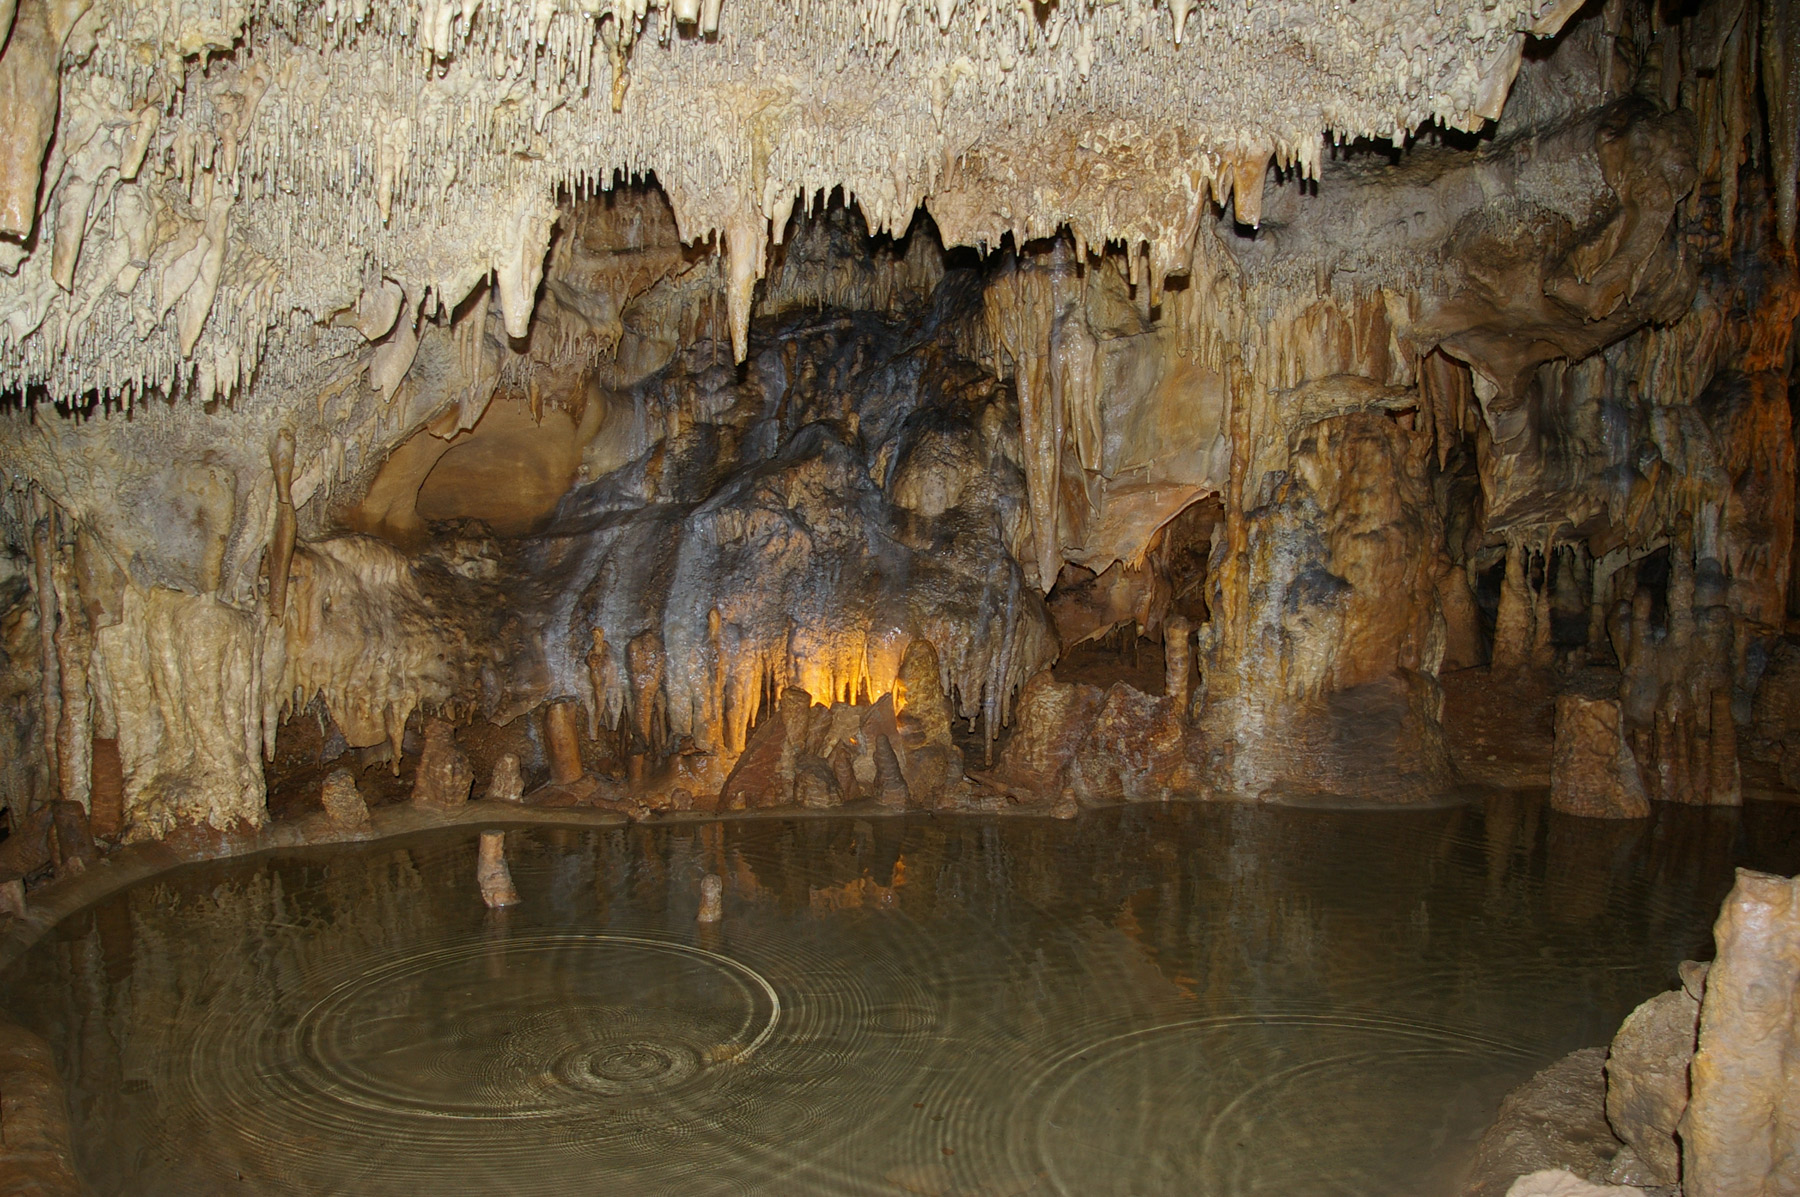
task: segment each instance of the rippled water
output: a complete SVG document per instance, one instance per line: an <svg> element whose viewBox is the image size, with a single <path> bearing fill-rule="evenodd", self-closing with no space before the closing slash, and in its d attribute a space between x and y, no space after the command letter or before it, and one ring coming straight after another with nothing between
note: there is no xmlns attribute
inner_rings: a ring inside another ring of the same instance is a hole
<svg viewBox="0 0 1800 1197"><path fill-rule="evenodd" d="M491 914L476 896L474 831L190 867L71 918L0 981L5 1007L50 1037L66 1067L84 1176L99 1193L828 1193L1445 1194L1505 1091L1558 1054L1606 1039L1625 1011L1670 981L1679 959L1702 953L1733 862L1800 872L1800 808L1659 812L1655 823L1613 825L1551 816L1527 800L1497 800L1484 807L1377 815L1212 805L1122 810L1057 822L848 818L508 834L521 907ZM701 876L725 878L724 923L696 925Z"/></svg>

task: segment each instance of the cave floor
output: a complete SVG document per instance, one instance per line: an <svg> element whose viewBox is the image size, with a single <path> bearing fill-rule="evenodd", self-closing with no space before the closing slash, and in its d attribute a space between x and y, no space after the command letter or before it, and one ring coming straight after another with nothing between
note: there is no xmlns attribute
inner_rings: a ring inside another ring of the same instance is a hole
<svg viewBox="0 0 1800 1197"><path fill-rule="evenodd" d="M1737 810L1658 806L1652 820L1614 823L1554 815L1533 795L1495 793L1481 804L1384 814L1181 803L1090 812L1075 820L836 816L635 824L589 812L553 812L563 826L513 826L506 839L521 906L490 913L475 888L476 803L460 825L342 846L289 847L154 872L146 851L95 865L89 887L149 876L63 918L0 974L0 1006L50 1040L65 1067L83 1177L95 1193L572 1192L1420 1194L1450 1193L1503 1093L1551 1059L1608 1038L1621 1017L1708 945L1711 919L1737 865L1800 871L1800 806L1752 802ZM696 923L702 876L724 879L724 921ZM376 831L403 832L406 808L378 809Z"/></svg>

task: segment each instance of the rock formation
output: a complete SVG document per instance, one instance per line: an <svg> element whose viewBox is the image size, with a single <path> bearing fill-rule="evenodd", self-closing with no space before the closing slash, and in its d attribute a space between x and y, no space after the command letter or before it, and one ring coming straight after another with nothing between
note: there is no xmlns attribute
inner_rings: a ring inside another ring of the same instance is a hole
<svg viewBox="0 0 1800 1197"><path fill-rule="evenodd" d="M1038 6L611 0L530 7L330 0L216 7L24 0L1 8L0 112L15 135L0 158L0 697L0 792L16 832L55 801L78 804L109 838L261 823L271 787L312 785L344 756L386 764L429 805L458 802L510 752L523 790L635 811L786 806L1041 810L1175 797L1411 803L1479 778L1446 679L1472 670L1526 721L1562 693L1617 702L1596 756L1571 718L1565 756L1589 809L1635 810L1629 756L1649 800L1732 804L1800 758L1785 687L1795 511L1792 411L1800 21L1777 0L1580 5L1569 0L1153 0ZM306 771L269 770L308 720L321 744ZM1077 677L1083 651L1132 661Z"/></svg>
<svg viewBox="0 0 1800 1197"><path fill-rule="evenodd" d="M498 831L483 831L479 840L477 871L477 883L483 901L490 908L498 909L518 904L520 899L511 877L505 854L505 833Z"/></svg>
<svg viewBox="0 0 1800 1197"><path fill-rule="evenodd" d="M1698 1043L1691 1068L1691 1096L1680 1125L1683 1191L1689 1197L1771 1197L1800 1190L1800 1086L1796 1086L1796 1065L1800 1052L1800 878L1788 879L1739 869L1737 883L1724 905L1714 931L1718 955L1707 976Z"/></svg>
<svg viewBox="0 0 1800 1197"><path fill-rule="evenodd" d="M356 783L354 775L347 769L334 770L326 779L322 787L321 804L327 817L335 828L346 831L366 829L370 826L370 817L367 805Z"/></svg>
<svg viewBox="0 0 1800 1197"><path fill-rule="evenodd" d="M1796 1191L1800 1178L1800 1118L1796 1118L1795 1042L1800 1026L1800 881L1741 869L1713 927L1717 956L1711 964L1682 963L1680 988L1647 999L1623 1022L1605 1055L1602 1077L1599 1049L1582 1049L1560 1060L1509 1095L1477 1151L1464 1197L1487 1197L1516 1176L1524 1187L1510 1192L1586 1194L1581 1185L1607 1183L1681 1197L1771 1197Z"/></svg>
<svg viewBox="0 0 1800 1197"><path fill-rule="evenodd" d="M1557 698L1554 755L1551 774L1551 801L1553 809L1576 815L1606 818L1636 818L1650 814L1635 755L1625 740L1620 704L1612 699L1588 700L1570 693Z"/></svg>

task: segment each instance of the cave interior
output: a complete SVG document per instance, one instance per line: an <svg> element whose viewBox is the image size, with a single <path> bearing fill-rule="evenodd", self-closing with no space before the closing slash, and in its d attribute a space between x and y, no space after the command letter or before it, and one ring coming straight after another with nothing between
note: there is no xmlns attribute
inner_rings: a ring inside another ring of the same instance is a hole
<svg viewBox="0 0 1800 1197"><path fill-rule="evenodd" d="M19 956L78 903L83 875L491 821L720 830L743 813L845 828L1020 815L1132 838L1182 803L1336 821L1485 817L1512 844L1550 836L1551 867L1649 869L1711 916L1738 866L1800 872L1800 579L1795 573L1800 7L1778 0L932 0L536 0L0 0L0 529L0 892ZM1681 1164L1630 1141L1644 1192L1776 1195L1800 1183L1800 1098L1775 1120L1797 1154L1732 1189L1720 1129L1684 1138ZM851 904L897 902L896 848ZM1181 851L1233 854L1185 823ZM1596 998L1611 1023L1650 991ZM963 1190L889 1170L896 1191ZM1288 851L1266 826L1239 855ZM719 863L710 901L745 899ZM1316 823L1293 841L1334 860ZM1671 837L1712 846L1655 859Z"/></svg>

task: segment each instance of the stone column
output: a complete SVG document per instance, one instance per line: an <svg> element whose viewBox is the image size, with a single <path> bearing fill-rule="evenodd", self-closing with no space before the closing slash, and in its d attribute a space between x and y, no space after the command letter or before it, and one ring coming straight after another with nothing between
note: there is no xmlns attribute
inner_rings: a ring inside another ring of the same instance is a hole
<svg viewBox="0 0 1800 1197"><path fill-rule="evenodd" d="M1192 687L1191 642L1191 625L1185 617L1173 615L1164 622L1163 635L1165 658L1165 691L1171 702L1175 717L1184 724L1188 718Z"/></svg>
<svg viewBox="0 0 1800 1197"><path fill-rule="evenodd" d="M554 702L545 707L544 726L546 748L549 756L553 783L560 785L570 784L580 779L585 773L580 751L578 723L574 704L567 702Z"/></svg>
<svg viewBox="0 0 1800 1197"><path fill-rule="evenodd" d="M484 901L490 908L500 908L518 904L520 899L512 881L505 855L504 831L484 831L480 837L477 875L478 885Z"/></svg>
<svg viewBox="0 0 1800 1197"><path fill-rule="evenodd" d="M1686 1197L1780 1197L1800 1192L1800 1085L1795 1084L1794 1061L1800 1060L1800 880L1741 869L1713 930L1718 955L1708 974L1701 1012L1698 1048L1691 1069L1691 1100L1682 1122L1683 1184Z"/></svg>

